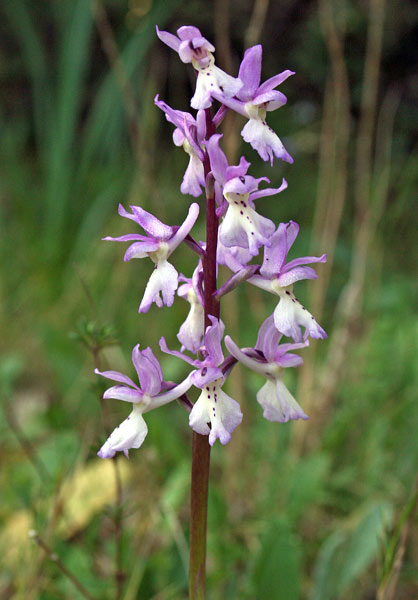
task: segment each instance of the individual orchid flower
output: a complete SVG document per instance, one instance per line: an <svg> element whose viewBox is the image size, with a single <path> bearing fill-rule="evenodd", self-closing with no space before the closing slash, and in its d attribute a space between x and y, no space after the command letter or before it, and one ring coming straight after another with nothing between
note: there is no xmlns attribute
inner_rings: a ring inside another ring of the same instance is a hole
<svg viewBox="0 0 418 600"><path fill-rule="evenodd" d="M246 50L239 71L239 78L244 84L236 94L236 98L222 98L215 93L214 97L249 120L241 131L242 138L253 147L264 161L270 160L272 166L274 156L292 164L293 159L286 150L283 144L277 135L266 123L266 113L281 107L287 102L286 96L280 92L274 89L295 72L286 70L270 78L260 86L262 54L262 45L256 45Z"/></svg>
<svg viewBox="0 0 418 600"><path fill-rule="evenodd" d="M189 376L177 386L164 381L160 364L149 347L142 351L138 350L140 345L136 345L132 352L132 361L138 375L140 387L127 376L117 371L107 371L101 372L95 368L95 373L119 383L106 390L103 396L104 399L116 399L131 403L133 405L131 414L114 430L98 453L101 458L111 458L119 451L123 451L127 458L130 449L140 447L146 437L148 430L143 414L168 403L182 396L192 385Z"/></svg>
<svg viewBox="0 0 418 600"><path fill-rule="evenodd" d="M173 109L164 102L159 100L157 95L154 100L155 104L164 112L167 120L176 126L176 128L173 133L173 141L176 146L182 146L184 150L189 156L189 161L180 189L183 194L189 194L195 197L200 196L204 187L205 183L203 163L204 155L201 145L206 135L206 119L204 111L198 111L196 119L189 113Z"/></svg>
<svg viewBox="0 0 418 600"><path fill-rule="evenodd" d="M196 91L190 102L192 108L199 110L211 107L212 101L212 97L215 93L221 96L221 98L228 98L236 95L239 90L242 86L240 79L235 78L227 74L215 65L215 61L212 53L215 51L215 47L203 37L199 29L193 26L182 26L177 31L177 36L165 31L160 31L157 26L157 34L161 41L177 52L183 63L191 63L197 72Z"/></svg>
<svg viewBox="0 0 418 600"><path fill-rule="evenodd" d="M293 338L295 342L301 342L303 338L301 327L305 328L305 338L308 334L312 338L322 339L327 337L325 332L301 303L297 299L293 293L293 284L297 281L305 279L317 279L317 274L311 267L303 266L311 263L326 262L326 253L319 257L308 256L294 259L287 263L287 255L299 232L299 225L293 221L286 223L281 223L270 239L270 246L264 248L264 258L259 275L255 275L247 281L271 293L278 295L280 299L274 313L274 323L278 331L289 337Z"/></svg>
<svg viewBox="0 0 418 600"><path fill-rule="evenodd" d="M196 354L202 344L204 335L204 310L203 305L204 303L201 286L203 275L202 264L200 260L193 274L192 278L186 278L180 274L179 281L184 281L183 285L179 286L177 294L190 303L190 310L186 319L181 326L177 336L182 345L181 349L182 353L186 349Z"/></svg>
<svg viewBox="0 0 418 600"><path fill-rule="evenodd" d="M285 368L299 366L304 361L298 356L289 351L302 348L308 345L308 341L292 344L279 344L282 336L275 327L272 315L265 320L260 328L255 349L240 349L229 336L225 336L225 344L233 356L241 363L250 369L266 377L267 381L257 393L257 400L263 409L263 415L268 421L283 422L299 419L307 419L308 417L291 394L281 379Z"/></svg>
<svg viewBox="0 0 418 600"><path fill-rule="evenodd" d="M124 235L116 238L108 237L103 238L104 240L121 242L134 241L125 252L124 260L128 261L134 258L144 258L148 255L155 264L155 268L147 284L144 295L139 307L139 313L147 313L154 301L159 308L164 305L171 306L174 300L174 296L178 285L178 272L171 263L167 260L171 254L189 233L195 222L199 213L199 207L197 203L193 203L189 209L188 215L181 226L169 226L163 223L150 213L137 206L131 206L132 214L125 210L123 206L119 205L118 214L134 221L144 229L147 235L135 234Z"/></svg>
<svg viewBox="0 0 418 600"><path fill-rule="evenodd" d="M189 415L189 425L196 432L202 435L209 435L209 445L213 445L218 438L223 446L230 441L232 432L241 422L243 416L238 403L221 389L224 382L225 376L220 366L224 360L221 344L224 331L224 324L214 317L210 315L211 325L207 327L204 337L204 344L199 351L203 356L203 360L194 360L180 352L169 350L163 337L160 341L160 347L162 351L178 357L197 368L190 376L192 383L202 391Z"/></svg>
<svg viewBox="0 0 418 600"><path fill-rule="evenodd" d="M223 196L227 202L226 213L219 230L219 238L223 245L229 247L236 246L249 249L249 253L253 256L257 255L260 247L264 245L269 245L269 240L275 229L274 222L258 214L255 209L254 201L259 198L279 193L288 187L285 179L279 188L267 188L263 190L258 190L258 186L261 181L270 181L265 177L257 179L246 174L250 164L242 157L239 165L235 167L228 166L227 158L219 146L220 134L211 136L207 146L212 170L215 180L222 190Z"/></svg>

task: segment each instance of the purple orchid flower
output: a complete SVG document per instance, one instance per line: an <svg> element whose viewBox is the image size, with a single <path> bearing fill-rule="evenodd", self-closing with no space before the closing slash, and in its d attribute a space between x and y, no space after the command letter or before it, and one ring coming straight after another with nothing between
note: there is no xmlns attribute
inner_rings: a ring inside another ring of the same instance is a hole
<svg viewBox="0 0 418 600"><path fill-rule="evenodd" d="M220 366L224 359L221 343L224 332L224 324L214 317L210 315L211 325L207 327L204 337L204 345L199 350L204 356L203 360L194 360L180 352L169 350L163 337L160 341L160 347L162 351L178 357L197 368L190 376L192 383L202 391L189 416L189 425L193 430L202 435L209 435L209 445L213 445L218 438L223 446L230 441L232 432L241 422L243 416L238 403L221 389L225 378L224 374Z"/></svg>
<svg viewBox="0 0 418 600"><path fill-rule="evenodd" d="M299 356L291 353L290 351L308 346L308 341L292 344L279 344L282 335L276 330L272 315L264 321L260 328L255 349L240 349L229 336L225 336L225 343L228 349L235 358L244 365L267 378L266 382L257 393L257 400L263 409L263 415L268 421L283 422L299 419L307 419L307 416L282 381L282 377L285 368L299 366L303 361Z"/></svg>
<svg viewBox="0 0 418 600"><path fill-rule="evenodd" d="M217 184L215 191L219 203L220 189L226 201L219 212L224 212L227 205L225 216L220 226L219 233L219 239L224 246L231 247L237 246L243 248L248 248L251 256L257 255L261 246L270 244L269 239L275 230L275 226L272 221L258 214L255 209L254 201L259 198L279 193L288 187L285 179L279 188L267 188L263 190L258 190L259 182L264 181L270 182L268 178L264 177L257 179L246 174L250 164L242 157L238 166L233 167L229 166L225 155L219 146L220 134L211 136L207 146L213 175Z"/></svg>
<svg viewBox="0 0 418 600"><path fill-rule="evenodd" d="M184 175L180 189L183 194L189 194L195 197L200 196L205 184L203 162L204 154L201 146L206 134L206 120L204 111L198 111L196 119L189 113L173 109L164 102L159 100L157 95L154 100L155 104L164 112L167 120L176 126L176 128L173 133L173 141L176 146L182 146L184 150L189 156L189 163Z"/></svg>
<svg viewBox="0 0 418 600"><path fill-rule="evenodd" d="M287 102L286 96L280 92L274 89L295 72L287 70L272 77L260 85L262 54L262 45L256 45L246 50L239 71L239 78L244 84L236 94L236 98L222 98L214 93L215 98L235 111L249 119L241 132L243 139L253 147L264 161L270 160L272 166L274 156L292 164L293 159L286 150L278 136L266 123L266 113L277 109Z"/></svg>
<svg viewBox="0 0 418 600"><path fill-rule="evenodd" d="M102 238L107 241L116 241L120 242L133 241L125 253L124 260L128 261L134 258L144 258L148 255L155 264L154 270L147 284L139 309L139 313L146 313L154 301L159 308L165 305L169 306L173 304L175 292L178 286L178 273L174 267L167 259L189 233L195 222L199 213L199 207L197 203L193 203L189 209L188 215L181 226L173 227L163 223L150 213L137 206L131 206L132 214L128 212L120 204L118 211L121 216L133 220L144 229L148 236L133 234L124 235L116 238L108 237Z"/></svg>
<svg viewBox="0 0 418 600"><path fill-rule="evenodd" d="M101 372L95 368L95 373L122 384L114 386L106 390L103 396L104 399L112 398L132 403L133 407L130 415L114 430L98 453L100 458L111 458L119 451L123 451L127 458L130 448L140 448L147 434L148 429L142 414L168 403L180 397L192 386L189 376L180 384L176 386L163 380L163 376L160 364L149 347L142 351L138 350L140 345L136 345L132 352L132 361L138 375L140 386L134 383L128 376L116 371L107 371Z"/></svg>
<svg viewBox="0 0 418 600"><path fill-rule="evenodd" d="M297 299L292 291L294 282L305 279L316 279L317 275L313 268L301 265L326 262L326 253L319 257L306 256L287 262L287 255L299 232L299 225L292 220L287 223L281 223L276 231L270 239L271 247L265 247L263 264L260 269L260 275L255 275L248 279L249 282L269 292L279 296L280 300L274 312L274 323L278 331L289 337L293 338L295 342L302 342L303 337L301 327L305 327L305 337L309 334L312 338L323 339L327 337L325 332L306 309Z"/></svg>
<svg viewBox="0 0 418 600"><path fill-rule="evenodd" d="M193 274L192 278L187 278L180 274L179 281L184 281L183 285L179 286L177 293L180 297L184 298L190 305L190 310L186 319L181 326L177 336L182 345L181 352L186 349L196 354L203 342L204 333L205 329L204 324L204 301L202 291L203 270L201 260L198 265Z"/></svg>
<svg viewBox="0 0 418 600"><path fill-rule="evenodd" d="M212 105L212 97L215 93L222 98L228 98L236 95L239 90L242 86L242 81L227 74L216 66L213 55L215 47L203 37L199 29L193 26L182 26L177 31L178 37L168 32L161 31L156 27L158 38L178 53L181 60L185 63L191 63L197 72L196 90L194 95L191 100L191 106L198 110L208 108Z"/></svg>

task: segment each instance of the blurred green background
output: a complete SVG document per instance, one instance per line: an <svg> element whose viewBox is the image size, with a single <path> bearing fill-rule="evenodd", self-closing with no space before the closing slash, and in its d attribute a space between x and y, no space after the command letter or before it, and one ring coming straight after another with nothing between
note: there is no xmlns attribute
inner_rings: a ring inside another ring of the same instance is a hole
<svg viewBox="0 0 418 600"><path fill-rule="evenodd" d="M170 347L177 347L176 334L188 311L184 300L138 317L137 310L151 267L144 260L123 264L123 245L105 244L99 238L134 231L117 214L118 203L140 205L171 225L182 222L191 200L178 192L187 157L171 143L172 128L152 102L156 93L176 109L187 110L195 75L155 36L155 25L173 32L183 24L195 24L216 47L217 64L235 75L246 46L263 43L263 80L289 67L297 73L281 87L289 102L268 119L296 161L268 166L240 139L241 117L227 115L223 138L232 164L244 152L254 175L267 175L276 186L285 175L290 188L280 196L258 202L259 211L276 222L294 219L302 225L293 256L328 252L328 264L318 266L319 279L311 284L297 283L297 293L329 333L329 339L304 351L305 366L285 380L310 418L308 422L282 425L266 422L254 397L262 379L237 367L226 391L240 402L245 418L227 447L213 447L208 536L208 599L409 600L417 596L417 434L416 203L418 188L418 82L417 59L418 9L414 0L345 0L217 1L144 0L89 2L12 0L0 7L0 162L1 342L0 599L71 599L84 597L57 565L27 535L33 528L95 598L177 600L187 596L188 512L191 435L184 410L174 404L148 415L149 434L142 448L116 463L95 457L106 436L129 412L123 403L99 400L107 384L92 373L95 365L131 373L130 353L134 344L151 345L161 359L167 379L178 379L188 372L184 365L159 354L157 340L164 334ZM253 346L259 325L275 306L275 299L246 284L223 301L222 317L235 341ZM189 277L196 261L188 248L178 248L173 263ZM200 219L194 236L203 240L203 223Z"/></svg>

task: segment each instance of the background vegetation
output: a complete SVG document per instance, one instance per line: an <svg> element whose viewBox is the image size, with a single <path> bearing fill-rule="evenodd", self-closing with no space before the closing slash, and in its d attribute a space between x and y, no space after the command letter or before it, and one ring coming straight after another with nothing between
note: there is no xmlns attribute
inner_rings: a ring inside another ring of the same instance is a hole
<svg viewBox="0 0 418 600"><path fill-rule="evenodd" d="M1 351L0 366L1 414L0 599L53 600L84 597L61 568L70 570L94 598L169 600L186 597L188 506L191 434L184 411L174 404L149 415L149 435L142 449L116 462L99 460L95 455L106 435L127 413L117 401L100 402L105 382L97 381L92 370L98 364L129 372L132 345L154 346L163 333L171 346L188 309L180 299L171 310L153 308L146 317L136 313L149 270L145 262L122 264L123 248L101 242L100 237L129 231L117 214L117 204L139 204L173 225L184 217L189 201L178 192L186 156L171 146L171 129L152 102L156 93L174 107L187 110L194 75L155 37L155 24L172 31L182 24L195 24L216 44L218 64L236 74L245 47L260 42L264 45L263 77L291 68L298 73L282 87L289 103L270 118L296 162L267 167L273 185L286 175L290 189L278 199L266 200L259 211L277 222L294 218L302 227L295 254L328 252L329 261L312 287L297 284L300 295L330 334L330 339L305 351L305 367L286 381L310 417L309 422L281 425L265 422L254 399L261 379L236 368L228 390L241 404L245 417L228 447L214 446L209 514L208 581L209 599L410 599L418 595L416 514L417 414L416 258L417 134L418 130L416 48L418 13L415 1L371 0L224 0L216 2L165 0L31 2L18 0L2 4L0 24L0 153ZM222 317L241 345L253 344L258 326L274 305L274 299L246 286L224 302ZM266 173L255 152L241 145L239 116L228 120L225 139L232 163L244 150L255 173ZM187 248L177 250L176 265L189 276L195 259ZM167 378L182 377L183 364L161 357ZM28 530L36 530L35 544L28 539Z"/></svg>

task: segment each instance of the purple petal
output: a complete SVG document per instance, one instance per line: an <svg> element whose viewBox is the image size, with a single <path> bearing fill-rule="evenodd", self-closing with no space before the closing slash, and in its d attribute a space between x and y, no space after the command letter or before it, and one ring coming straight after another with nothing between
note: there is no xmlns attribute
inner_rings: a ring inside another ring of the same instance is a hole
<svg viewBox="0 0 418 600"><path fill-rule="evenodd" d="M192 373L190 378L194 386L201 389L209 383L219 379L223 378L223 373L220 368L214 367L206 366Z"/></svg>
<svg viewBox="0 0 418 600"><path fill-rule="evenodd" d="M199 363L199 361L196 361L190 357L186 355L181 352L173 350L170 350L167 345L164 337L161 337L159 341L159 345L162 352L172 355L188 363L193 366L197 366Z"/></svg>
<svg viewBox="0 0 418 600"><path fill-rule="evenodd" d="M245 176L251 163L246 160L244 156L241 156L240 162L238 166L228 166L225 175L225 179L228 181L236 177Z"/></svg>
<svg viewBox="0 0 418 600"><path fill-rule="evenodd" d="M270 247L265 247L264 252L264 260L260 272L263 277L270 279L276 276L280 273L288 252L287 243L287 237L286 232L288 224L284 223L280 223L275 233L270 238Z"/></svg>
<svg viewBox="0 0 418 600"><path fill-rule="evenodd" d="M154 99L154 103L165 113L166 119L174 125L181 130L183 130L183 126L186 113L182 111L172 109L170 106L163 101L160 101L157 93ZM190 115L191 119L193 117Z"/></svg>
<svg viewBox="0 0 418 600"><path fill-rule="evenodd" d="M178 52L180 44L180 40L175 36L172 34L168 32L159 30L158 26L156 26L156 29L157 35L161 41L177 52Z"/></svg>
<svg viewBox="0 0 418 600"><path fill-rule="evenodd" d="M287 247L288 251L289 251L293 244L299 232L299 227L298 223L294 222L295 221L290 220L287 225L286 236L287 234Z"/></svg>
<svg viewBox="0 0 418 600"><path fill-rule="evenodd" d="M144 413L166 404L178 398L188 391L192 384L191 382L190 373L184 381L176 386L172 387L167 390L166 388L168 384L165 381L161 391L165 391L164 392L153 398L151 403L144 411Z"/></svg>
<svg viewBox="0 0 418 600"><path fill-rule="evenodd" d="M272 315L264 321L259 330L257 341L255 348L262 351L265 357L268 362L275 362L275 357L278 345L279 342L282 336L277 330L274 324L274 317Z"/></svg>
<svg viewBox="0 0 418 600"><path fill-rule="evenodd" d="M297 281L307 279L315 279L318 277L316 273L313 268L307 267L296 267L290 271L286 271L277 278L277 283L282 287L286 287L291 285Z"/></svg>
<svg viewBox="0 0 418 600"><path fill-rule="evenodd" d="M201 38L202 36L201 32L200 31L197 27L193 26L183 26L178 29L177 30L177 34L181 41L182 40L193 40L193 38Z"/></svg>
<svg viewBox="0 0 418 600"><path fill-rule="evenodd" d="M226 172L229 165L226 156L219 146L219 141L222 137L222 134L215 134L211 136L207 145L207 149L210 161L211 167L212 172L216 180L222 185L224 185L226 178Z"/></svg>
<svg viewBox="0 0 418 600"><path fill-rule="evenodd" d="M143 392L151 396L155 396L160 392L163 379L161 368L158 361L152 352L151 348L146 348L142 353L139 349L139 345L136 345L132 352L132 361L137 372L141 388Z"/></svg>
<svg viewBox="0 0 418 600"><path fill-rule="evenodd" d="M196 141L197 137L197 126L196 122L192 122L184 118L184 130L188 141L194 154L196 154L203 163L204 154L198 142Z"/></svg>
<svg viewBox="0 0 418 600"><path fill-rule="evenodd" d="M106 390L103 396L104 399L115 399L133 403L137 403L141 401L143 397L143 392L139 390L124 386L118 385L110 388Z"/></svg>
<svg viewBox="0 0 418 600"><path fill-rule="evenodd" d="M169 250L169 255L173 252L176 247L180 244L189 233L193 226L198 216L199 212L199 206L197 203L193 203L189 208L188 214L185 220L181 226L177 230L168 242Z"/></svg>
<svg viewBox="0 0 418 600"><path fill-rule="evenodd" d="M113 237L107 236L101 239L104 241L114 241L118 242L135 241L133 240L142 241L146 241L150 239L146 236L139 234L127 234L115 238Z"/></svg>
<svg viewBox="0 0 418 600"><path fill-rule="evenodd" d="M219 238L218 242L217 253L217 262L228 267L231 271L236 272L242 269L252 258L252 256L248 250L248 248L238 247L227 247L223 245L221 240Z"/></svg>
<svg viewBox="0 0 418 600"><path fill-rule="evenodd" d="M274 91L268 91L262 94L257 93L259 94L253 99L252 104L258 106L262 104L266 104L266 110L270 112L279 108L287 103L287 99L285 95L278 91L272 90Z"/></svg>
<svg viewBox="0 0 418 600"><path fill-rule="evenodd" d="M97 369L94 370L95 373L111 380L131 386L137 390L139 390L138 386L127 376L119 372L113 371L106 371L102 372Z"/></svg>
<svg viewBox="0 0 418 600"><path fill-rule="evenodd" d="M214 365L219 366L224 359L221 346L221 342L224 333L225 327L223 323L211 315L209 317L213 325L207 327L204 338L205 347L211 360L211 364Z"/></svg>
<svg viewBox="0 0 418 600"><path fill-rule="evenodd" d="M280 193L285 190L288 186L287 181L283 178L281 186L278 188L267 188L251 193L249 197L249 201L252 202L262 197L273 195Z"/></svg>
<svg viewBox="0 0 418 600"><path fill-rule="evenodd" d="M303 364L303 360L300 356L290 353L288 354L284 354L277 359L276 361L281 367L286 368L291 367L295 367L299 366Z"/></svg>
<svg viewBox="0 0 418 600"><path fill-rule="evenodd" d="M297 259L293 259L293 260L286 264L284 271L287 271L292 269L297 266L302 265L304 265L314 263L325 263L327 259L327 256L328 255L324 254L319 257L315 257L311 256L303 257Z"/></svg>
<svg viewBox="0 0 418 600"><path fill-rule="evenodd" d="M260 357L259 359L253 358L249 356L239 348L235 342L228 336L225 336L225 344L231 354L242 364L248 368L264 376L267 376L268 372L267 364L265 360Z"/></svg>
<svg viewBox="0 0 418 600"><path fill-rule="evenodd" d="M126 251L124 257L124 261L126 262L134 258L138 258L141 259L146 257L152 252L157 251L160 245L159 241L149 240L151 241L137 242L131 245Z"/></svg>
<svg viewBox="0 0 418 600"><path fill-rule="evenodd" d="M216 92L212 93L212 97L225 106L231 109L247 118L248 116L246 109L246 102L241 101L233 97L229 98L220 93ZM221 113L221 117L223 116ZM219 125L219 123L216 124Z"/></svg>
<svg viewBox="0 0 418 600"><path fill-rule="evenodd" d="M274 326L274 319L273 314L272 314L264 320L264 321L260 327L258 332L257 341L255 347L255 349L260 351L264 353L263 348L264 340L271 326L275 327Z"/></svg>
<svg viewBox="0 0 418 600"><path fill-rule="evenodd" d="M255 178L251 176L247 175L248 176L235 177L227 181L224 186L224 195L228 193L245 194L253 192L257 190L258 186L261 181L265 181L269 182L269 179L267 177Z"/></svg>
<svg viewBox="0 0 418 600"><path fill-rule="evenodd" d="M274 76L265 81L258 89L257 94L263 94L266 92L274 89L289 77L296 73L290 70L286 70L281 73Z"/></svg>
<svg viewBox="0 0 418 600"><path fill-rule="evenodd" d="M236 288L239 284L253 276L259 269L259 265L250 265L243 268L235 273L220 287L219 286L215 295L216 299L220 299L222 296Z"/></svg>
<svg viewBox="0 0 418 600"><path fill-rule="evenodd" d="M238 76L244 84L240 91L237 94L239 99L245 102L253 98L260 83L262 55L262 45L256 45L246 50L242 61L240 67Z"/></svg>
<svg viewBox="0 0 418 600"><path fill-rule="evenodd" d="M166 240L170 238L173 232L173 228L163 223L153 215L140 207L131 205L130 207L135 215L135 219L140 226L151 236L160 240Z"/></svg>

